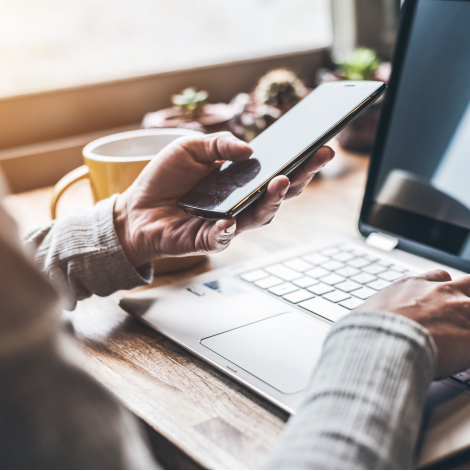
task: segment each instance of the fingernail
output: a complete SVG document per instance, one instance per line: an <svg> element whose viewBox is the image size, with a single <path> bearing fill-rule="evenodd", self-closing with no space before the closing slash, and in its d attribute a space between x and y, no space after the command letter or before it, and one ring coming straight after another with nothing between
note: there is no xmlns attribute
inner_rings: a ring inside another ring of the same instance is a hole
<svg viewBox="0 0 470 471"><path fill-rule="evenodd" d="M236 229L236 223L233 223L233 225L227 228L223 231L226 234L232 234Z"/></svg>
<svg viewBox="0 0 470 471"><path fill-rule="evenodd" d="M288 191L289 187L288 185L285 189L280 192L280 198L284 198L286 195Z"/></svg>

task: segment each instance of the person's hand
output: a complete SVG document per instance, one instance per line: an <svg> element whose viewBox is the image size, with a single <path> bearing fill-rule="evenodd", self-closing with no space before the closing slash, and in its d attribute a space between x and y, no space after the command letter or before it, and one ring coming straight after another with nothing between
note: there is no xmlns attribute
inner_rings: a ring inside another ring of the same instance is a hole
<svg viewBox="0 0 470 471"><path fill-rule="evenodd" d="M470 276L453 281L448 273L443 270L435 270L417 277L403 278L372 296L355 311L386 311L405 316L419 323L429 331L437 348L437 378L443 378L470 367Z"/></svg>
<svg viewBox="0 0 470 471"><path fill-rule="evenodd" d="M120 242L130 262L136 267L161 257L203 254L220 251L227 247L236 234L268 224L273 219L283 199L298 195L314 176L334 155L333 149L324 146L287 177L279 176L273 179L268 186L265 194L234 218L228 220L210 221L191 216L176 207L176 201L205 177L217 169L227 160L235 162L247 160L252 153L251 148L228 132L223 132L203 136L179 138L165 148L150 162L132 185L116 201L114 212L114 224Z"/></svg>

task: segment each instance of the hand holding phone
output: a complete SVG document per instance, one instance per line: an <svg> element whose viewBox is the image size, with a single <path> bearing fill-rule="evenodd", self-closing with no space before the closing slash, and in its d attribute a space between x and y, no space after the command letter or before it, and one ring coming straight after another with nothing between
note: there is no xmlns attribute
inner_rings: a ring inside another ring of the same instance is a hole
<svg viewBox="0 0 470 471"><path fill-rule="evenodd" d="M323 165L333 158L334 152L328 147L321 148L296 171L291 174L290 180L285 176L280 176L272 180L262 198L233 219L225 219L213 221L197 218L182 211L176 206L176 200L221 166L221 161L241 162L249 159L253 151L248 145L227 132L217 133L177 139L167 146L149 163L131 186L116 199L113 217L115 230L121 246L129 261L136 267L160 258L213 253L221 251L228 246L235 235L264 226L273 219L283 199L297 196Z"/></svg>
<svg viewBox="0 0 470 471"><path fill-rule="evenodd" d="M230 219L249 205L265 192L270 181L278 175L287 175L312 155L380 96L386 87L383 82L369 81L339 81L322 84L287 113L251 142L250 146L253 150L253 155L247 161L232 163L228 162L197 185L177 201L177 206L187 213L206 219Z"/></svg>

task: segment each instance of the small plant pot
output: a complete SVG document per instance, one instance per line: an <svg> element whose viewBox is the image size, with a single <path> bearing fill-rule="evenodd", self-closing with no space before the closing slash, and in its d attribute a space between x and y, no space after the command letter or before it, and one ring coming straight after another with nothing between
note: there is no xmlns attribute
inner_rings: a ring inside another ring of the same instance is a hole
<svg viewBox="0 0 470 471"><path fill-rule="evenodd" d="M216 104L205 104L201 111L196 117L181 112L179 108L175 107L164 109L146 114L142 122L142 128L146 129L151 128L186 128L193 129L207 133L217 132L227 130L229 121L234 117L234 111L232 106L224 103L218 103Z"/></svg>

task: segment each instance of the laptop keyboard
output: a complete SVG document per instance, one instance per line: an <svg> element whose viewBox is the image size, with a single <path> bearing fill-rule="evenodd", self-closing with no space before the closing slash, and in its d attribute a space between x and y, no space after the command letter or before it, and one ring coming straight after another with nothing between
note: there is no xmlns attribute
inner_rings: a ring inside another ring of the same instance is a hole
<svg viewBox="0 0 470 471"><path fill-rule="evenodd" d="M330 321L335 322L349 313L353 309L361 305L366 299L395 281L407 276L413 276L418 273L411 271L405 267L362 251L351 245L341 245L329 247L300 257L288 259L284 261L239 275L241 279L290 303L298 306L309 312L320 316Z"/></svg>
<svg viewBox="0 0 470 471"><path fill-rule="evenodd" d="M295 304L307 311L320 316L330 321L335 322L346 315L353 309L359 306L368 298L395 281L407 276L415 276L419 273L410 270L403 266L366 253L350 245L340 245L331 247L300 257L293 258L239 275L241 279L290 303ZM470 369L450 377L470 388Z"/></svg>

